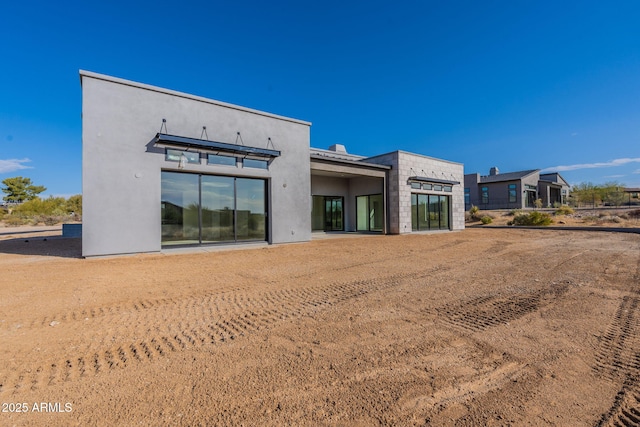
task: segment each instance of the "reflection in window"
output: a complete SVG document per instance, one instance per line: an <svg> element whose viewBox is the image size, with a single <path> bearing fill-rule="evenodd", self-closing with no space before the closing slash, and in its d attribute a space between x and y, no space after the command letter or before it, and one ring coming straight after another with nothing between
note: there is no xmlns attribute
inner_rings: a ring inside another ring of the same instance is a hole
<svg viewBox="0 0 640 427"><path fill-rule="evenodd" d="M170 161L174 161L179 162L184 155L185 161L189 163L193 163L198 164L200 163L200 154L196 152L191 152L174 149L166 149L165 160Z"/></svg>
<svg viewBox="0 0 640 427"><path fill-rule="evenodd" d="M411 184L410 184L412 189L420 189L421 187L421 183L417 182L411 182Z"/></svg>
<svg viewBox="0 0 640 427"><path fill-rule="evenodd" d="M235 239L234 232L234 211L235 207L234 192L234 178L221 176L202 176L201 186L202 214L202 243L232 241Z"/></svg>
<svg viewBox="0 0 640 427"><path fill-rule="evenodd" d="M162 245L177 245L240 241L245 240L266 240L266 181L262 179L239 178L224 176L214 176L162 171L161 176L161 192L162 196L161 211L162 224L161 241Z"/></svg>
<svg viewBox="0 0 640 427"><path fill-rule="evenodd" d="M449 229L449 212L450 196L421 194L411 193L411 205L412 231Z"/></svg>
<svg viewBox="0 0 640 427"><path fill-rule="evenodd" d="M488 187L482 187L481 190L481 194L482 204L488 204L489 202L489 200Z"/></svg>
<svg viewBox="0 0 640 427"><path fill-rule="evenodd" d="M161 177L161 237L163 244L190 244L199 243L199 175L169 172L162 172Z"/></svg>
<svg viewBox="0 0 640 427"><path fill-rule="evenodd" d="M374 195L356 196L356 231L383 231L383 199L382 194L376 194Z"/></svg>
<svg viewBox="0 0 640 427"><path fill-rule="evenodd" d="M264 160L249 159L247 158L243 160L243 165L244 167L253 168L264 169L268 169L268 161Z"/></svg>
<svg viewBox="0 0 640 427"><path fill-rule="evenodd" d="M264 240L266 236L266 219L265 214L266 210L265 199L265 181L257 179L236 178L236 236L237 240Z"/></svg>
<svg viewBox="0 0 640 427"><path fill-rule="evenodd" d="M236 166L236 158L234 157L219 155L212 154L208 154L207 160L209 165L210 164L225 165L232 166Z"/></svg>

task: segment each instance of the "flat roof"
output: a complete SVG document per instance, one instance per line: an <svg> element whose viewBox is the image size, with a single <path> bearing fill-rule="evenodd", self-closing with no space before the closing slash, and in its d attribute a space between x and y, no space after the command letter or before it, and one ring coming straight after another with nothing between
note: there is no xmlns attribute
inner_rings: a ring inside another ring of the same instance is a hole
<svg viewBox="0 0 640 427"><path fill-rule="evenodd" d="M228 103L207 98L159 87L101 74L84 70L79 70L82 85L82 78L87 77L138 88L179 97L198 101L254 114L276 119L295 123L308 126L311 126L311 122L291 118L262 111L244 107Z"/></svg>

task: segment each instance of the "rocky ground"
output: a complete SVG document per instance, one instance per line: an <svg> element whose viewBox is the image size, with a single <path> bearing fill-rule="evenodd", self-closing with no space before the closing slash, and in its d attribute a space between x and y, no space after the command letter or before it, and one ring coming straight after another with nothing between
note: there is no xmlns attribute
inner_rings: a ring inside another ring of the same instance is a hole
<svg viewBox="0 0 640 427"><path fill-rule="evenodd" d="M80 260L80 241L55 237L55 232L0 234L0 425L425 425L442 426L513 425L556 426L637 425L640 416L640 234L600 232L476 228L454 233L321 239L309 243L207 253L142 255Z"/></svg>

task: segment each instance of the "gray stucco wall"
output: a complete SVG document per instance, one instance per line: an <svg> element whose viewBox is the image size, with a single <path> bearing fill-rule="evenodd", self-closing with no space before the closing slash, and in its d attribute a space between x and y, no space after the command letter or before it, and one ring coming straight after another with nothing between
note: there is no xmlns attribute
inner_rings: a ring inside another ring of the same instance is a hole
<svg viewBox="0 0 640 427"><path fill-rule="evenodd" d="M275 149L281 151L281 156L274 159L267 170L236 167L207 165L204 158L201 164L187 164L183 172L266 178L268 187L270 243L309 241L311 237L310 215L308 211L310 190L309 155L310 123L278 116L203 98L88 72L81 71L83 102L83 256L159 251L161 247L160 225L161 170L178 170L175 162L165 161L164 148L154 147L150 142L161 127L162 119L166 119L167 134L201 139L202 127L206 125L208 140L234 144L240 131L244 145L265 148L270 137Z"/></svg>

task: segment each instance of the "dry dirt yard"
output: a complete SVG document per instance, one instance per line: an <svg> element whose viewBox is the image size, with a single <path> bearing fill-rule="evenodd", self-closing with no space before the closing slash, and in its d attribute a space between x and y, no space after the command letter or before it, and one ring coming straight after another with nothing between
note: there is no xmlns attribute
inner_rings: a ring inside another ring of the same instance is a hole
<svg viewBox="0 0 640 427"><path fill-rule="evenodd" d="M7 236L0 243L0 403L0 425L261 425L598 426L639 425L640 413L640 235L627 233L477 228L455 233L322 239L308 243L206 253L140 255L114 258L79 259L79 241L31 235Z"/></svg>

